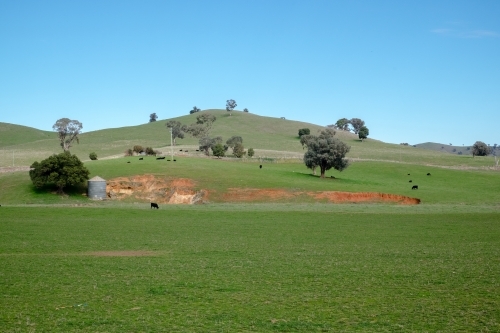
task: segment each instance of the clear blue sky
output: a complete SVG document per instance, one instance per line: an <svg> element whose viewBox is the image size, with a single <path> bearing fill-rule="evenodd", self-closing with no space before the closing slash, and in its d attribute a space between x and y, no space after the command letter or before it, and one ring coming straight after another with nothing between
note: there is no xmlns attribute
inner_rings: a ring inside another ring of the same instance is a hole
<svg viewBox="0 0 500 333"><path fill-rule="evenodd" d="M333 124L340 118L362 118L370 130L370 137L390 143L412 143L433 142L472 145L476 140L500 144L500 1L398 1L273 0L113 1L22 1L0 0L0 121L50 130L57 119L64 117L81 121L85 132L106 128L138 125L148 122L150 113L156 112L161 120L188 114L194 105L202 109L225 108L226 99L236 99L239 111L245 108L259 115L304 121L320 125Z"/></svg>

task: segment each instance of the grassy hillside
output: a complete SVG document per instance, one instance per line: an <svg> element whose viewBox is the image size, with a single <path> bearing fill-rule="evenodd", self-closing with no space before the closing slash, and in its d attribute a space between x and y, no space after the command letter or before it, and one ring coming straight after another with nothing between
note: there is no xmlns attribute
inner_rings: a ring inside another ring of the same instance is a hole
<svg viewBox="0 0 500 333"><path fill-rule="evenodd" d="M211 132L211 136L222 136L224 140L234 135L242 136L246 148L253 147L256 151L256 157L280 157L301 159L304 152L299 142L298 133L299 128L309 128L314 135L324 127L308 123L261 116L250 113L233 111L231 117L226 110L204 110L213 114L217 117ZM473 158L469 155L446 154L438 150L431 150L385 143L372 139L361 142L353 133L338 131L336 136L352 147L348 157L352 159L394 161L400 163L468 168L491 167L494 163L491 157ZM83 160L88 160L89 153L95 152L100 159L112 156L123 156L123 152L135 145L149 146L170 155L170 135L165 125L169 118L155 122L131 127L115 128L84 133L80 137L80 144L75 144L71 151ZM61 151L56 133L41 131L25 127L0 123L0 167L28 165ZM189 150L188 155L196 156L197 140L187 135L185 139L178 139L178 146L174 149L175 154L186 155L178 149ZM174 118L184 124L195 123L197 113Z"/></svg>

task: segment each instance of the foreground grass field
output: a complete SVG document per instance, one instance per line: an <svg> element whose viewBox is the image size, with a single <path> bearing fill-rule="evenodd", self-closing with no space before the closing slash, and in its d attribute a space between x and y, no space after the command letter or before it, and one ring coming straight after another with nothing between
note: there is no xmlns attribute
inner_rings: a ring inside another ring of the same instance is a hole
<svg viewBox="0 0 500 333"><path fill-rule="evenodd" d="M416 214L403 210L368 208L340 205L321 205L303 210L280 204L262 209L260 205L205 206L187 207L169 206L156 211L135 208L3 207L0 226L1 294L0 328L2 332L333 332L339 331L390 332L492 332L500 330L500 213L432 213Z"/></svg>
<svg viewBox="0 0 500 333"><path fill-rule="evenodd" d="M123 150L137 144L156 147L168 156L170 149L166 144L164 122L86 133L72 151L84 160L94 150L100 160L84 162L92 175L108 179L145 175L166 179L188 179L197 190L207 190L206 204L190 206L160 204L160 210L150 210L147 197L91 202L85 197L86 185L67 190L68 196L54 195L50 189L34 190L27 170L0 174L0 332L432 332L499 332L500 326L500 175L491 157L473 158L368 140L362 143L346 132L337 134L351 146L351 166L343 172L328 171L326 180L312 175L299 159L304 153L296 137L297 129L311 125L235 112L230 118L225 111L218 111L213 135L243 135L246 147L256 148L256 158L220 160L200 157L192 137L176 148L176 163L153 158L123 157ZM60 151L55 134L0 123L0 167L28 166ZM335 204L305 196L282 198L257 197L245 202L227 203L231 189L279 189L294 193L318 191L371 192L408 196L422 200L417 206L373 202L369 204ZM193 122L194 116L179 117L185 123Z"/></svg>

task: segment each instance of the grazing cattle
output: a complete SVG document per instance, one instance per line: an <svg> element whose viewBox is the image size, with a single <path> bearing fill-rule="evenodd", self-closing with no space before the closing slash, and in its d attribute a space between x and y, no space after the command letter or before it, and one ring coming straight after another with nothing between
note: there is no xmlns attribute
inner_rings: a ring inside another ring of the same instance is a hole
<svg viewBox="0 0 500 333"><path fill-rule="evenodd" d="M143 160L143 157L142 157L140 158L139 159L139 160Z"/></svg>
<svg viewBox="0 0 500 333"><path fill-rule="evenodd" d="M151 202L151 209L155 208L158 209L159 209L159 207L157 203Z"/></svg>
<svg viewBox="0 0 500 333"><path fill-rule="evenodd" d="M185 150L185 152L188 152L188 150Z"/></svg>
<svg viewBox="0 0 500 333"><path fill-rule="evenodd" d="M418 185L414 185L412 188L412 190L417 190L418 189Z"/></svg>
<svg viewBox="0 0 500 333"><path fill-rule="evenodd" d="M427 176L430 176L431 174L432 173L427 173Z"/></svg>
<svg viewBox="0 0 500 333"><path fill-rule="evenodd" d="M410 175L409 172L408 175Z"/></svg>
<svg viewBox="0 0 500 333"><path fill-rule="evenodd" d="M129 160L127 163L131 163Z"/></svg>
<svg viewBox="0 0 500 333"><path fill-rule="evenodd" d="M156 160L163 160L166 158L164 157L157 157Z"/></svg>
<svg viewBox="0 0 500 333"><path fill-rule="evenodd" d="M259 168L262 169L262 165L260 165Z"/></svg>
<svg viewBox="0 0 500 333"><path fill-rule="evenodd" d="M412 181L413 180L409 180L410 184Z"/></svg>
<svg viewBox="0 0 500 333"><path fill-rule="evenodd" d="M176 159L172 160L175 162L176 162Z"/></svg>
<svg viewBox="0 0 500 333"><path fill-rule="evenodd" d="M199 152L199 149L196 149L197 152Z"/></svg>
<svg viewBox="0 0 500 333"><path fill-rule="evenodd" d="M183 149L178 150L181 151L183 151Z"/></svg>

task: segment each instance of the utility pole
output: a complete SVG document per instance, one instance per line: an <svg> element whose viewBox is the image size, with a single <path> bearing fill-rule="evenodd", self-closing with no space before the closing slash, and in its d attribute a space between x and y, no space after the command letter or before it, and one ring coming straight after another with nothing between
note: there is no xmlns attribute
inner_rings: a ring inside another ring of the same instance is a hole
<svg viewBox="0 0 500 333"><path fill-rule="evenodd" d="M173 142L172 135L173 129L171 126L170 130L171 138L171 160L173 163Z"/></svg>

